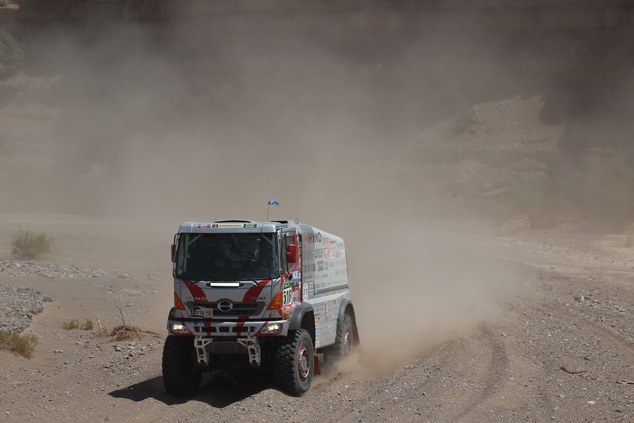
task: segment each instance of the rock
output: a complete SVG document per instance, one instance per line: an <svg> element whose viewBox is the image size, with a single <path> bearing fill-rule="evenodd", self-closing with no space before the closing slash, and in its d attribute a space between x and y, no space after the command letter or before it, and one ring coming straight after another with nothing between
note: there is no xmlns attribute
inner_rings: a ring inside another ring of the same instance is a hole
<svg viewBox="0 0 634 423"><path fill-rule="evenodd" d="M41 264L31 262L19 263L7 260L0 260L0 271L5 271L12 276L37 275L49 278L62 278L91 277L96 278L106 276L106 272L101 269L82 269L75 265Z"/></svg>
<svg viewBox="0 0 634 423"><path fill-rule="evenodd" d="M625 248L632 247L632 237L628 235L604 235L600 240L596 241L596 245L597 244L604 247L621 248Z"/></svg>
<svg viewBox="0 0 634 423"><path fill-rule="evenodd" d="M523 232L530 230L531 226L530 219L524 215L519 215L521 216L516 216L509 219L500 226L499 235L503 236L516 235Z"/></svg>
<svg viewBox="0 0 634 423"><path fill-rule="evenodd" d="M52 301L50 297L46 296L31 288L13 287L6 285L0 283L0 317L2 321L1 325L3 329L8 332L15 333L21 332L28 328L31 320L34 315L43 311L43 303ZM5 262L0 262L0 268Z"/></svg>

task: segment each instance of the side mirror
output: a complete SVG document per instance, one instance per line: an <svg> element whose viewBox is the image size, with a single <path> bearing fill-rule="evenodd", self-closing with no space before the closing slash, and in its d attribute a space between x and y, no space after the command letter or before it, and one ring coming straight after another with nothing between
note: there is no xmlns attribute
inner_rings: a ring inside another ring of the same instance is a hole
<svg viewBox="0 0 634 423"><path fill-rule="evenodd" d="M286 251L287 262L290 264L297 263L298 259L298 250L297 245L293 244L291 244L287 246L287 253Z"/></svg>
<svg viewBox="0 0 634 423"><path fill-rule="evenodd" d="M173 264L175 260L175 246L173 243L171 246L171 260Z"/></svg>

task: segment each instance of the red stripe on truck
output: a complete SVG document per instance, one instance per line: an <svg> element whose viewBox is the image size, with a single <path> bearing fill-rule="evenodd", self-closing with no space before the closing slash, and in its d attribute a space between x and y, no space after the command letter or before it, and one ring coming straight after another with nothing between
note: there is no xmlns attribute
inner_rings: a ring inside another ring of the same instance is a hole
<svg viewBox="0 0 634 423"><path fill-rule="evenodd" d="M195 301L200 302L207 302L207 298L204 292L201 288L191 281L187 280L183 280L183 281L187 287L194 298Z"/></svg>
<svg viewBox="0 0 634 423"><path fill-rule="evenodd" d="M271 280L265 280L259 283L259 285L255 285L250 288L245 294L243 298L243 302L255 302L263 289L270 281Z"/></svg>

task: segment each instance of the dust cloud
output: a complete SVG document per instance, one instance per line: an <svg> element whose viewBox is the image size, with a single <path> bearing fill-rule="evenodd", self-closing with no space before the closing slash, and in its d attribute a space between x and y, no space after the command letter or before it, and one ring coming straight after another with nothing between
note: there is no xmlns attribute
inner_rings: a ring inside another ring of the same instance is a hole
<svg viewBox="0 0 634 423"><path fill-rule="evenodd" d="M253 24L245 18L175 24L167 26L133 24L105 27L97 34L87 31L44 31L26 35L30 72L60 76L43 100L52 113L51 131L38 143L38 160L30 160L5 187L15 199L4 206L15 211L28 209L101 215L176 215L231 216L253 216L252 209L274 194L305 219L322 214L326 204L346 207L358 201L359 196L386 196L406 207L412 207L407 190L424 190L425 183L414 173L400 172L397 182L389 175L399 171L407 147L426 125L468 105L474 93L486 91L480 72L495 71L486 78L507 81L504 69L489 68L460 74L458 61L472 59L470 36L438 40L435 35L422 36L419 41L406 40L397 32L378 36L365 33L328 33L328 21L317 24L319 17L305 18L306 31L281 17L272 16ZM493 54L480 47L477 55L483 60ZM394 191L390 182L404 188ZM446 55L447 42L454 51Z"/></svg>
<svg viewBox="0 0 634 423"><path fill-rule="evenodd" d="M30 73L58 76L42 96L42 105L52 115L49 131L35 141L27 159L15 155L10 178L2 178L3 212L77 213L92 217L129 216L147 222L170 222L174 230L180 221L232 217L265 220L267 199L276 198L282 206L272 209L271 219L294 218L344 237L347 242L352 289L364 351L385 363L416 354L455 334L474 327L494 313L497 304L518 285L518 274L510 265L477 254L478 247L473 240L492 233L468 197L447 189L408 160L412 144L426 127L469 108L476 98L483 101L536 93L535 82L510 73L512 66L498 59L511 43L496 35L420 33L417 39L402 33L343 32L327 29L337 18L307 17L302 30L282 16L270 16L262 21L230 17L225 21L172 23L168 25L123 24L102 28L98 35L88 30L37 31L26 35Z"/></svg>

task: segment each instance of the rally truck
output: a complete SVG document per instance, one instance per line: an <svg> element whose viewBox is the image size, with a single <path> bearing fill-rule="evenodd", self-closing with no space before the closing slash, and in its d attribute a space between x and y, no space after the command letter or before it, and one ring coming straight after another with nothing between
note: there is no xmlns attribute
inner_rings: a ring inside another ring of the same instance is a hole
<svg viewBox="0 0 634 423"><path fill-rule="evenodd" d="M172 246L174 289L174 305L169 314L167 328L169 333L164 345L162 364L164 385L167 392L179 396L190 395L199 388L202 373L217 370L242 372L256 367L271 376L281 389L292 395L299 396L310 390L313 375L319 373L319 356L327 364L350 354L359 342L354 307L350 297L346 250L343 239L298 221L257 222L248 220L220 220L211 222L189 222L181 224Z"/></svg>

